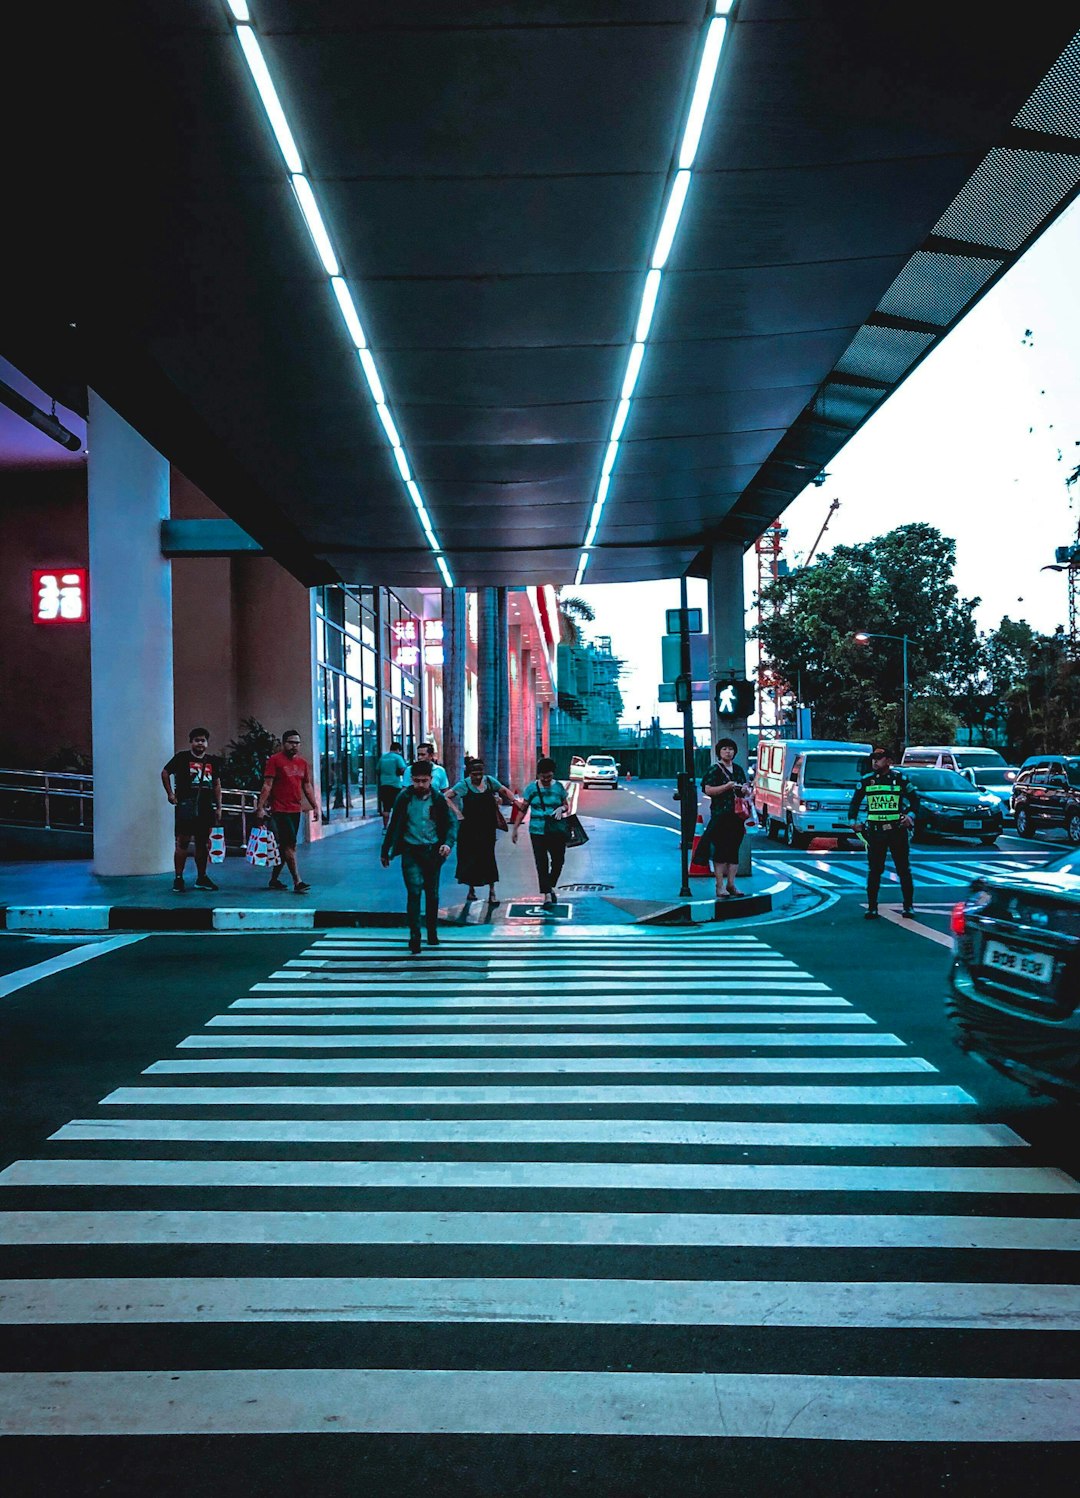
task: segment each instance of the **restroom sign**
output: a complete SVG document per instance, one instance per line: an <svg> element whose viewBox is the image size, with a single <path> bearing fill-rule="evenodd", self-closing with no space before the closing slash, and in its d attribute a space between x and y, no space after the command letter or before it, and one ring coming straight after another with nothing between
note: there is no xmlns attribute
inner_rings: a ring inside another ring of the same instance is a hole
<svg viewBox="0 0 1080 1498"><path fill-rule="evenodd" d="M88 569L77 567L33 569L31 590L32 618L36 624L65 624L86 622L88 615Z"/></svg>

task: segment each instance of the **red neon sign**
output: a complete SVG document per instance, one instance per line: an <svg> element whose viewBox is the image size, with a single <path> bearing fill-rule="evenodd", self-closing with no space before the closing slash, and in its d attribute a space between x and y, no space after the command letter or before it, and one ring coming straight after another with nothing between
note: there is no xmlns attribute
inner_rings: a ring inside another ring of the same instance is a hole
<svg viewBox="0 0 1080 1498"><path fill-rule="evenodd" d="M38 624L64 624L86 622L88 615L88 570L80 567L33 569L31 600L33 621Z"/></svg>

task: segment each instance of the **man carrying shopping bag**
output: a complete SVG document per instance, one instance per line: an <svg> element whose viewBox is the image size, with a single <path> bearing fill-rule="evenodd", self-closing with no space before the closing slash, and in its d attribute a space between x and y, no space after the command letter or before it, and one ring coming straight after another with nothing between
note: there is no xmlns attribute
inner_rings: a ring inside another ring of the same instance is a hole
<svg viewBox="0 0 1080 1498"><path fill-rule="evenodd" d="M303 799L309 805L313 822L319 822L319 810L314 795L309 766L299 754L300 734L295 730L287 730L282 736L282 749L269 757L265 766L263 783L259 797L257 815L260 821L266 816L268 801L279 852L268 886L272 891L286 888L281 879L282 866L287 866L292 877L294 893L303 893L310 891L310 885L302 880L298 870L296 854Z"/></svg>
<svg viewBox="0 0 1080 1498"><path fill-rule="evenodd" d="M184 873L190 844L194 841L194 858L197 874L194 887L198 890L215 891L219 888L207 875L211 835L222 819L221 761L208 753L209 730L198 726L189 732L189 751L179 751L162 769L161 779L169 801L175 808L174 892L185 891Z"/></svg>

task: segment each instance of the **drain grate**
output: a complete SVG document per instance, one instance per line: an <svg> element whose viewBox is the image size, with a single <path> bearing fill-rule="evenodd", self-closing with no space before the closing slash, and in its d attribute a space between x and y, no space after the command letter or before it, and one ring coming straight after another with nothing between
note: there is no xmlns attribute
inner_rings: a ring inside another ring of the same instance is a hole
<svg viewBox="0 0 1080 1498"><path fill-rule="evenodd" d="M602 892L613 889L615 885L604 883L578 883L574 884L563 884L558 887L560 891L571 893L579 893Z"/></svg>

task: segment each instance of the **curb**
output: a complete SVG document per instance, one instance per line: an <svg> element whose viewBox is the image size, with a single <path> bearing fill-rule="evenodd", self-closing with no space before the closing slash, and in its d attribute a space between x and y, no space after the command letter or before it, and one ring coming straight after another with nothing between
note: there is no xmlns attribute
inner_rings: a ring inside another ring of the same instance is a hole
<svg viewBox="0 0 1080 1498"><path fill-rule="evenodd" d="M633 922L638 925L661 925L665 926L699 924L705 922L720 922L757 915L771 913L773 909L773 899L771 893L763 892L731 901L693 900L676 904Z"/></svg>
<svg viewBox="0 0 1080 1498"><path fill-rule="evenodd" d="M283 932L329 927L405 928L405 912L343 910L212 907L170 908L169 907L81 906L8 906L0 912L0 929L15 933L135 931L176 932L237 931L241 930Z"/></svg>

